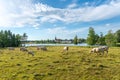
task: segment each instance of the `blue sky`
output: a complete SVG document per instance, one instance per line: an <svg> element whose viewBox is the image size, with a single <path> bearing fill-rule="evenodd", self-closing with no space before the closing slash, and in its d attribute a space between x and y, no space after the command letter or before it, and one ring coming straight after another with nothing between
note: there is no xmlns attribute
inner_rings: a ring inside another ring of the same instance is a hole
<svg viewBox="0 0 120 80"><path fill-rule="evenodd" d="M0 30L10 30L14 33L19 34L27 33L29 41L30 40L35 40L54 39L56 35L57 38L66 39L73 39L76 34L79 38L86 38L88 34L88 31L89 27L93 27L94 28L96 33L98 34L102 31L105 35L109 30L112 30L114 32L119 29L120 29L120 0L0 0Z"/></svg>

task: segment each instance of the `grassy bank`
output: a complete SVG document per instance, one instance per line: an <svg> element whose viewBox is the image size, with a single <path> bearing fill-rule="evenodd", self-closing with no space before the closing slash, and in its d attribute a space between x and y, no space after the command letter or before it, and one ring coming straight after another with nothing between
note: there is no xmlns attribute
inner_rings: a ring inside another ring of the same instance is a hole
<svg viewBox="0 0 120 80"><path fill-rule="evenodd" d="M109 54L104 56L100 55L99 56L95 54L90 55L88 51L92 48L84 47L70 47L70 50L66 53L67 52L63 53L61 52L63 48L64 47L48 47L48 51L37 51L35 47L30 47L27 49L32 50L35 52L35 56L33 57L25 52L21 52L18 47L13 51L11 51L6 49L2 49L0 52L0 80L120 80L120 48L114 47L110 48L109 50Z"/></svg>

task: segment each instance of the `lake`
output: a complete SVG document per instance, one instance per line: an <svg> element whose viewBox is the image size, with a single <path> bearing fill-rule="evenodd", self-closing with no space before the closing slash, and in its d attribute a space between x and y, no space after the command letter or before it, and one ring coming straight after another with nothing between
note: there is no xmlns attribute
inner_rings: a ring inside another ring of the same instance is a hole
<svg viewBox="0 0 120 80"><path fill-rule="evenodd" d="M80 43L82 44L73 45L75 44L25 44L25 46L89 46L85 43ZM24 47L24 44L23 45Z"/></svg>

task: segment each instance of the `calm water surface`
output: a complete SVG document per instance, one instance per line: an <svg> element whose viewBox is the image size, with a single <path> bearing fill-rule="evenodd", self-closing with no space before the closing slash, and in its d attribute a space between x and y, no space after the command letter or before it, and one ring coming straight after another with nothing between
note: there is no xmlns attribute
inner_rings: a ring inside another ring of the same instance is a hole
<svg viewBox="0 0 120 80"><path fill-rule="evenodd" d="M85 43L82 43L77 45L71 44L25 44L25 46L89 46ZM23 43L23 45L24 45L24 44Z"/></svg>

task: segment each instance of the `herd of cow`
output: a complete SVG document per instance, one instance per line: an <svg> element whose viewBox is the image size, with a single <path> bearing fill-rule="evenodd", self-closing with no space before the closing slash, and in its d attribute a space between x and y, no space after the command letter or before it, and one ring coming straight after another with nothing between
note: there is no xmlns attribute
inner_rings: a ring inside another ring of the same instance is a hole
<svg viewBox="0 0 120 80"><path fill-rule="evenodd" d="M28 54L29 56L29 54L33 56L34 56L34 51L26 49L28 48L26 47L22 47L21 46L20 51L27 52ZM38 49L36 50L40 50L47 51L47 48L44 46L40 46L36 48ZM15 50L15 48L13 47L8 47L9 50Z"/></svg>
<svg viewBox="0 0 120 80"><path fill-rule="evenodd" d="M95 48L94 48L90 50L90 54L93 53L102 54L100 53L104 54L105 50L107 54L108 53L109 47L107 46L100 46ZM21 46L20 51L27 52L28 54L29 56L29 54L33 56L34 56L34 52L30 50L29 51L26 47L22 47ZM47 51L47 48L44 46L39 46L38 45L37 50L40 50ZM66 46L64 47L62 52L64 52L69 50L69 48L70 47ZM7 48L10 50L15 50L15 48L11 47Z"/></svg>

